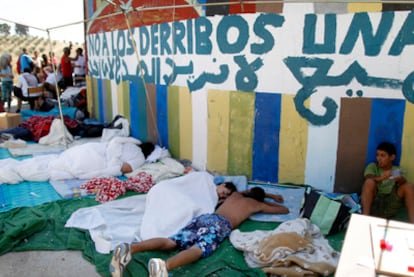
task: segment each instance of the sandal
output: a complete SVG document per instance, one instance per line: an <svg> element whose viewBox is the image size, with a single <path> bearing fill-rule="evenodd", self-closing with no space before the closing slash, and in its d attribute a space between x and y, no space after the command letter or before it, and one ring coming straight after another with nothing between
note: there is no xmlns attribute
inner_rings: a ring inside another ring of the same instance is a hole
<svg viewBox="0 0 414 277"><path fill-rule="evenodd" d="M151 260L150 258L148 265L149 277L169 277L165 262L163 260L156 258L152 258Z"/></svg>
<svg viewBox="0 0 414 277"><path fill-rule="evenodd" d="M109 270L111 273L112 277L121 277L123 274L123 272L126 267L130 261L131 259L131 255L130 248L129 244L125 243L123 243L119 245L114 249L112 258L109 266Z"/></svg>

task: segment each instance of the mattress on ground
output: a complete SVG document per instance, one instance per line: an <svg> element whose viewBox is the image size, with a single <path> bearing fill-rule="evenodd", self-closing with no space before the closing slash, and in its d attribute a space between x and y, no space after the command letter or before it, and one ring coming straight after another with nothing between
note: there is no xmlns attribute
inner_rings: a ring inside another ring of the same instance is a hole
<svg viewBox="0 0 414 277"><path fill-rule="evenodd" d="M15 185L0 184L0 212L4 212L18 207L31 207L42 204L47 202L51 202L62 199L61 197L49 183L50 182L22 182Z"/></svg>
<svg viewBox="0 0 414 277"><path fill-rule="evenodd" d="M66 180L51 180L50 183L51 185L56 191L63 199L76 198L82 197L88 195L86 189L82 189L80 188L82 184L86 183L88 181L85 179L70 179Z"/></svg>
<svg viewBox="0 0 414 277"><path fill-rule="evenodd" d="M278 184L263 184L249 183L247 188L256 187L260 187L264 189L266 193L282 195L284 199L284 203L280 203L287 207L291 211L287 214L272 214L258 213L251 216L250 215L250 219L255 221L278 222L282 222L300 217L300 211L303 202L305 190L305 186L298 186ZM277 203L271 199L266 199L266 201Z"/></svg>

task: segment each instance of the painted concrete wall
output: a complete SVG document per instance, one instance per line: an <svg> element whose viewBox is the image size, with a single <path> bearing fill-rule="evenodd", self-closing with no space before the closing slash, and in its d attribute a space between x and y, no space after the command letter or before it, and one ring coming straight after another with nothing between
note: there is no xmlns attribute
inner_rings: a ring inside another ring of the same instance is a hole
<svg viewBox="0 0 414 277"><path fill-rule="evenodd" d="M360 4L272 4L212 6L201 8L175 8L146 11L129 11L127 17L105 1L90 0L85 2L88 17L95 18L89 22L87 36L89 108L94 116L103 121L109 121L117 114L122 114L130 120L133 136L145 141L150 140L168 148L175 158L191 160L196 167L231 175L246 175L250 179L265 182L307 184L329 191L359 192L363 177L363 169L367 163L375 160L375 148L378 143L385 140L393 142L398 148L397 163L408 170L408 179L414 181L414 125L411 121L414 113L413 69L414 43L414 12L406 5ZM188 1L166 1L132 1L132 8L188 4ZM106 13L113 16L102 18Z"/></svg>

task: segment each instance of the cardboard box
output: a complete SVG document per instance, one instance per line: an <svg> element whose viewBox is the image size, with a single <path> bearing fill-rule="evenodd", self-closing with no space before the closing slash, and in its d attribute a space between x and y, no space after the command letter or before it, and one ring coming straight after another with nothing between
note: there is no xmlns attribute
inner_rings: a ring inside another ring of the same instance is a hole
<svg viewBox="0 0 414 277"><path fill-rule="evenodd" d="M20 113L12 113L2 112L4 113L0 113L0 130L16 127L22 122L22 117Z"/></svg>

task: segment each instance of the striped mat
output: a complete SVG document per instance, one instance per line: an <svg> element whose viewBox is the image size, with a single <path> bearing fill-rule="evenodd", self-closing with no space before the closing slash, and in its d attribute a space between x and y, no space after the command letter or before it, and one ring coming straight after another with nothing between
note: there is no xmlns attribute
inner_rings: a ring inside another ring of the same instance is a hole
<svg viewBox="0 0 414 277"><path fill-rule="evenodd" d="M54 201L62 199L62 198L48 182L22 182L16 185L12 185L4 184L0 185L0 212L4 212L18 207L31 207L45 203Z"/></svg>
<svg viewBox="0 0 414 277"><path fill-rule="evenodd" d="M62 199L62 198L48 182L23 182L14 185L0 184L0 212L4 212L18 207L31 207L45 203L54 201ZM0 148L0 159L12 158L7 148ZM21 159L25 157L20 157Z"/></svg>

